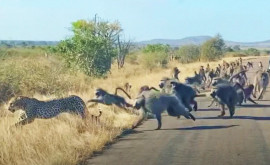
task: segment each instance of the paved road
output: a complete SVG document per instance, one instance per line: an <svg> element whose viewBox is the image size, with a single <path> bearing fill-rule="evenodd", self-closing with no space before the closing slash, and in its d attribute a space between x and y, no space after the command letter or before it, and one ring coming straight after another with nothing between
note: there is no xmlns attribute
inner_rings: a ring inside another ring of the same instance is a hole
<svg viewBox="0 0 270 165"><path fill-rule="evenodd" d="M148 165L180 164L191 165L270 165L270 91L264 97L265 101L260 101L258 106L248 103L241 107L237 107L235 117L231 119L227 117L221 118L216 117L220 112L218 107L206 108L210 101L208 98L199 98L199 111L193 113L198 119L194 122L191 120L173 118L164 114L162 119L163 123L162 130L154 131L157 126L156 120L147 120L144 124L137 128L130 134L119 139L119 141L106 150L100 155L98 155L87 161L88 164L105 165L139 165L143 164ZM268 58L261 59L264 63L264 67L268 66ZM254 70L248 73L248 77L253 77ZM226 116L230 115L227 109Z"/></svg>

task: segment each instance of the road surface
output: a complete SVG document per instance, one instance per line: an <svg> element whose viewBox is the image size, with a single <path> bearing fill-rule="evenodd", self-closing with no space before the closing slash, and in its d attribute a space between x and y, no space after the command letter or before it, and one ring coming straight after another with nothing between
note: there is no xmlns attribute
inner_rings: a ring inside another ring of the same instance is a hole
<svg viewBox="0 0 270 165"><path fill-rule="evenodd" d="M162 117L163 124L161 130L154 130L157 126L157 121L153 119L147 121L129 134L118 139L118 142L110 146L109 149L105 149L100 155L97 155L87 161L87 164L92 165L163 165L167 164L199 165L270 165L270 92L266 92L263 101L258 101L259 105L254 105L248 102L241 107L237 107L234 118L230 120L228 110L226 110L226 117L222 118L215 117L220 114L219 107L215 107L207 108L210 102L210 98L202 98L198 99L199 109L197 112L192 112L197 119L195 122L183 118L177 119L164 114ZM265 69L268 65L268 58L260 58L263 62ZM248 72L248 77L253 80L255 69ZM254 59L255 63L255 68L257 68L258 59Z"/></svg>

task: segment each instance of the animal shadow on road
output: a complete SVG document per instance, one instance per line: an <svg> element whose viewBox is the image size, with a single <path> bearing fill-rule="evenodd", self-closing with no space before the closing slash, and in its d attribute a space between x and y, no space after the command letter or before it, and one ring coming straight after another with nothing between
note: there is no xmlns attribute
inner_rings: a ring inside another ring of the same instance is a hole
<svg viewBox="0 0 270 165"><path fill-rule="evenodd" d="M199 109L196 111L220 111L220 109L218 108L209 108L205 109Z"/></svg>
<svg viewBox="0 0 270 165"><path fill-rule="evenodd" d="M229 119L233 120L231 119L242 119L257 120L270 120L270 117L263 117L249 116L235 116L232 118L228 116L224 117L205 117L195 118L199 120L210 119L225 119L225 120Z"/></svg>
<svg viewBox="0 0 270 165"><path fill-rule="evenodd" d="M209 130L220 129L224 129L232 127L238 126L240 125L215 125L213 126L196 126L192 127L180 128L169 128L159 129L162 130ZM155 130L142 130L145 131L157 131Z"/></svg>
<svg viewBox="0 0 270 165"><path fill-rule="evenodd" d="M260 104L243 104L245 105L238 106L236 107L240 107L251 108L269 108L270 106L270 105Z"/></svg>

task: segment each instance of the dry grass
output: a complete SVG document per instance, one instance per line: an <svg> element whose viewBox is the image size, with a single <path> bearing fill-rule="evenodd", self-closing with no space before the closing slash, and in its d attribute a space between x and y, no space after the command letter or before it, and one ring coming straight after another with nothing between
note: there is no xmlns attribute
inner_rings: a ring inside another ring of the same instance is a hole
<svg viewBox="0 0 270 165"><path fill-rule="evenodd" d="M18 112L14 114L10 113L7 109L7 104L0 109L0 164L18 164L22 165L35 164L45 165L52 164L77 164L93 154L93 151L101 151L105 144L112 141L121 133L123 129L130 128L139 117L118 108L99 105L103 112L101 119L101 124L96 125L89 120L86 125L78 116L67 114L62 114L55 118L45 120L37 119L34 122L23 127L14 127L13 125L18 116ZM112 74L106 80L100 79L95 79L90 83L84 75L78 73L76 76L66 75L68 76L60 75L61 79L57 80L67 82L71 78L76 78L77 80L71 80L71 85L78 84L71 88L66 88L70 91L65 95L74 94L79 95L85 101L94 97L94 90L99 87L104 88L113 94L115 87L123 85L126 81L132 84L132 89L131 94L132 98L136 97L139 88L143 85L148 85L158 87L159 80L163 77L169 75L171 68L177 66L181 69L180 79L182 80L187 76L193 75L194 70L198 70L200 65L205 65L205 63L196 63L183 65L178 63L171 63L168 69L156 69L151 72L145 70L139 65L135 65L127 64L125 68L118 70L113 65ZM35 95L36 98L44 100L55 98L55 96ZM90 114L98 114L98 107L89 109ZM215 67L219 62L210 62L210 66ZM235 60L235 58L229 58L225 61ZM127 101L132 103L132 99ZM46 60L43 64L47 65Z"/></svg>

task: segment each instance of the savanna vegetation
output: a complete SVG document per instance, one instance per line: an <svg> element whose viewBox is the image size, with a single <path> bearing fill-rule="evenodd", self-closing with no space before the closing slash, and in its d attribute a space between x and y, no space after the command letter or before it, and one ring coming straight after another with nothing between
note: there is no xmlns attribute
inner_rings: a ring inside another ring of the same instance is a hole
<svg viewBox="0 0 270 165"><path fill-rule="evenodd" d="M88 109L91 114L98 114L98 108L103 111L100 124L89 123L85 124L79 117L69 114L62 114L55 118L45 120L37 119L32 123L22 127L13 126L21 112L12 113L7 110L9 100L14 96L23 95L45 100L67 96L73 94L80 96L85 101L94 97L94 90L99 87L113 93L115 88L129 82L132 86L131 97L135 98L141 85L157 86L161 77L168 76L172 67L178 67L181 71L180 78L182 82L186 76L190 76L200 65L204 65L204 61L210 61L211 66L216 66L220 59L229 56L240 56L258 55L258 52L253 49L242 50L236 47L226 47L220 35L206 42L202 46L188 45L176 49L166 45L148 45L144 47L134 47L131 41L123 39L123 30L119 22L108 22L96 17L92 20L80 20L72 23L73 36L60 42L57 46L44 47L27 45L17 47L3 45L0 49L0 98L1 102L0 117L0 164L68 164L76 164L84 161L96 151L102 150L105 144L112 141L121 134L124 129L129 129L139 117L128 111L112 106L99 105ZM229 58L225 60L234 60L234 58ZM133 100L126 100L132 104Z"/></svg>

